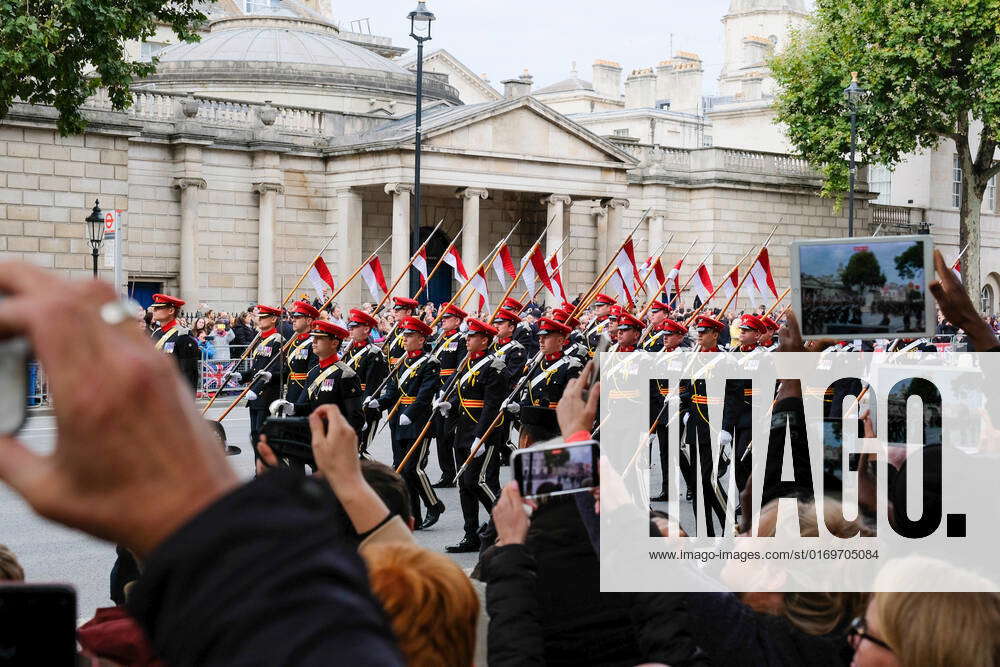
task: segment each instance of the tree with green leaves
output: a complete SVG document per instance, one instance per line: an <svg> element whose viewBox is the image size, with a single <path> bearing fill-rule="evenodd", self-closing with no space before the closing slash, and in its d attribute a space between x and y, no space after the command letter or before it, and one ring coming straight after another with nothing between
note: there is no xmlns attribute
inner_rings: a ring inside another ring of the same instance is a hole
<svg viewBox="0 0 1000 667"><path fill-rule="evenodd" d="M924 258L923 247L919 244L915 243L894 258L894 262L897 273L904 279L911 280L917 275L917 272L923 269Z"/></svg>
<svg viewBox="0 0 1000 667"><path fill-rule="evenodd" d="M849 149L850 124L843 92L853 70L859 72L862 84L869 92L858 109L858 143L861 160L893 167L918 150L935 148L943 141L954 142L963 172L958 246L968 248L962 261L964 286L974 303L978 303L980 288L980 209L989 179L1000 171L995 155L1000 134L1000 0L817 0L811 24L793 36L784 52L770 60L770 67L781 88L776 102L778 122L784 124L791 143L812 164L826 173L825 196L842 196L847 187L848 168L844 158Z"/></svg>
<svg viewBox="0 0 1000 667"><path fill-rule="evenodd" d="M196 32L206 20L197 0L0 0L0 119L6 116L15 101L54 106L59 112L58 128L62 135L81 133L87 124L79 108L100 88L106 88L114 110L124 110L132 104L129 88L134 78L147 76L155 71L155 64L131 61L125 51L126 41L143 40L153 36L158 25L167 26L183 41L196 41Z"/></svg>
<svg viewBox="0 0 1000 667"><path fill-rule="evenodd" d="M866 250L854 253L850 258L846 266L841 270L840 277L842 282L846 288L851 289L857 288L860 293L867 287L880 287L886 282L886 278L881 269L880 263L874 253Z"/></svg>

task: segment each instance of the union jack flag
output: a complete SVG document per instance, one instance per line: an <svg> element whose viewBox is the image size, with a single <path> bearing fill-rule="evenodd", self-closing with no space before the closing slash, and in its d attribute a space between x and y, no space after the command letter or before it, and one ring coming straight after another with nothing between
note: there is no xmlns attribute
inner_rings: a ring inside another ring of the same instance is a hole
<svg viewBox="0 0 1000 667"><path fill-rule="evenodd" d="M217 390L223 379L229 372L235 368L236 361L231 362L213 363L206 363L203 375L203 387L206 391ZM226 388L235 388L239 386L234 379L230 378L226 385Z"/></svg>

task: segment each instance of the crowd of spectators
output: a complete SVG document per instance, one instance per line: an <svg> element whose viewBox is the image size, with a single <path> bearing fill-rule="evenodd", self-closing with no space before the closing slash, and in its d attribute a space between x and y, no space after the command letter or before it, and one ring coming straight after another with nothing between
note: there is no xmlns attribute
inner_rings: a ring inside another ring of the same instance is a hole
<svg viewBox="0 0 1000 667"><path fill-rule="evenodd" d="M12 437L0 437L0 478L43 516L126 548L140 564L120 606L101 610L77 632L83 654L119 664L172 665L284 664L417 665L838 665L991 666L1000 662L1000 595L993 593L696 593L601 593L599 576L601 494L576 494L535 502L529 515L515 483L505 487L492 515L496 541L486 545L471 579L450 559L417 546L411 535L413 523L403 482L390 467L358 460L355 431L333 406L323 406L309 417L317 476L275 468L241 485L213 432L190 403L170 360L156 353L135 327L103 321L100 306L116 298L109 285L71 282L29 265L0 264L0 289L11 296L0 304L0 335L27 335L50 374L58 431L54 452L41 457ZM938 255L940 283L931 288L945 316L967 332L981 351L999 345ZM594 428L599 390L585 373L568 385L556 411L561 431L567 439ZM231 336L218 336L231 348L248 324L241 315L204 312L190 324L207 338L220 323ZM901 590L900 584L935 566L925 562L886 569L883 590ZM119 388L116 396L87 395L77 387L99 374ZM0 546L0 579L19 580L25 576L14 555ZM793 315L782 329L780 351L803 350ZM826 523L846 535L865 526L829 516ZM765 527L776 522L775 504L765 504L759 522ZM650 530L669 538L666 521L652 513ZM808 512L799 515L806 532L818 528ZM265 443L260 454L271 465L277 461ZM78 354L81 331L87 335L87 355ZM36 317L23 318L28 303Z"/></svg>

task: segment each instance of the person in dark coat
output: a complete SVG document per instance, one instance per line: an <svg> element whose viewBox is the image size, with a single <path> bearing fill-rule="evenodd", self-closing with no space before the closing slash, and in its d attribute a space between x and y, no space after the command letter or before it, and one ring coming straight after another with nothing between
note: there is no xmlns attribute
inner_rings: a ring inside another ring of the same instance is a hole
<svg viewBox="0 0 1000 667"><path fill-rule="evenodd" d="M256 311L260 335L248 357L251 366L246 374L235 372L232 376L237 382L250 384L246 397L250 420L250 437L256 460L261 461L256 446L264 422L269 415L269 405L281 397L282 377L286 367L281 358L284 339L276 328L282 309L258 304Z"/></svg>
<svg viewBox="0 0 1000 667"><path fill-rule="evenodd" d="M156 349L170 355L176 360L179 370L192 390L197 390L199 381L199 373L200 351L196 340L185 327L180 326L176 319L180 308L185 304L183 300L163 294L154 294L151 307L152 318L160 326L153 331L151 336L155 344Z"/></svg>
<svg viewBox="0 0 1000 667"><path fill-rule="evenodd" d="M376 319L366 312L353 308L349 312L348 329L351 337L343 358L359 376L365 401L381 390L382 383L389 373L388 363L380 347L370 340L371 332L377 329L378 323ZM376 431L379 421L379 413L372 411L365 411L366 423L359 442L359 452L362 457L371 458L367 453L370 440Z"/></svg>
<svg viewBox="0 0 1000 667"><path fill-rule="evenodd" d="M311 335L312 325L315 320L319 318L319 311L304 301L298 301L293 304L290 314L294 335L294 340L285 355L287 366L287 384L285 392L285 400L293 404L297 403L306 386L306 380L311 369L317 364L318 360L313 350L313 340Z"/></svg>

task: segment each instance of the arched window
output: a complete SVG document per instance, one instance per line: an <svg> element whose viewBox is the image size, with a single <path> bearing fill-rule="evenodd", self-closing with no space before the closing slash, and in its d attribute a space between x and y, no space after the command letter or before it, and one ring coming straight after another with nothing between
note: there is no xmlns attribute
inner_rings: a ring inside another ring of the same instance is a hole
<svg viewBox="0 0 1000 667"><path fill-rule="evenodd" d="M994 292L991 285L983 285L981 292L981 309L982 313L988 316L994 316Z"/></svg>

